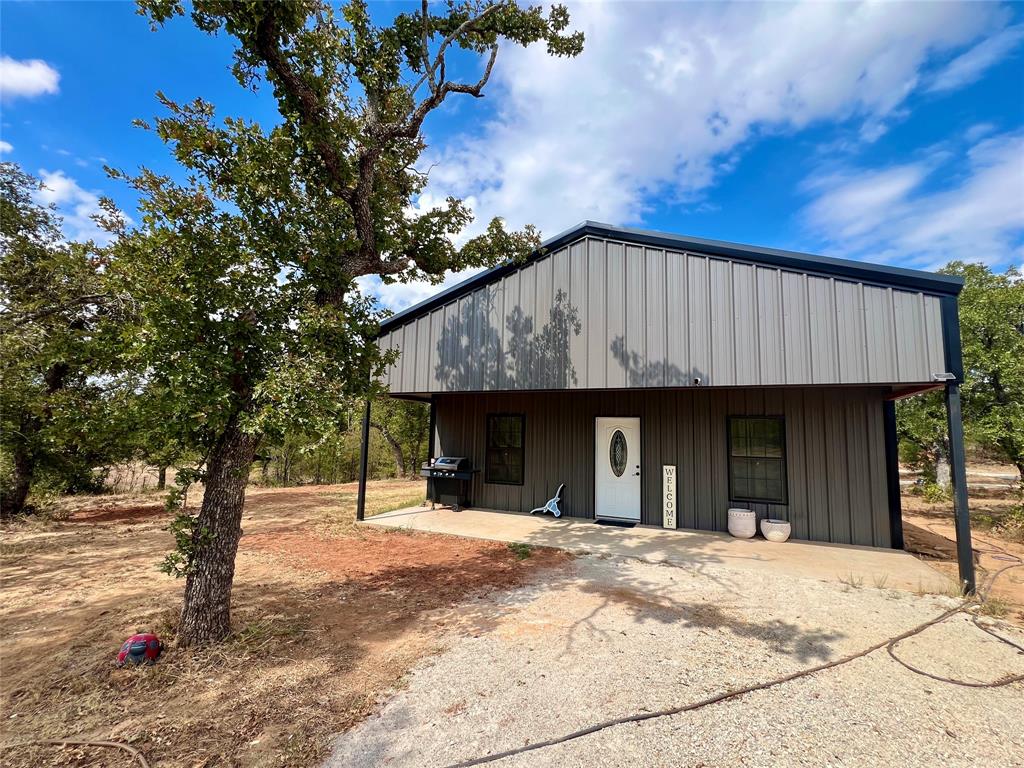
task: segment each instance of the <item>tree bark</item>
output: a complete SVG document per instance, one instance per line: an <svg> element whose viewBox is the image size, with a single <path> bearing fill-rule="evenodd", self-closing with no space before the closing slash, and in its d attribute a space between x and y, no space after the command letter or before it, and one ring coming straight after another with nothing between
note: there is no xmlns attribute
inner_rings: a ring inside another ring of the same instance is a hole
<svg viewBox="0 0 1024 768"><path fill-rule="evenodd" d="M157 490L163 490L166 488L167 466L160 466L158 469Z"/></svg>
<svg viewBox="0 0 1024 768"><path fill-rule="evenodd" d="M194 553L186 584L178 640L179 646L202 646L222 641L230 632L230 601L236 554L241 534L241 519L249 471L259 443L259 436L244 433L233 418L209 456L204 496L192 538Z"/></svg>
<svg viewBox="0 0 1024 768"><path fill-rule="evenodd" d="M385 425L374 422L371 422L370 426L378 430L392 449L396 470L396 476L400 478L405 475L405 463L401 445L393 436Z"/></svg>
<svg viewBox="0 0 1024 768"><path fill-rule="evenodd" d="M27 447L20 439L12 450L12 484L9 493L4 494L0 501L0 518L8 518L19 514L24 510L34 472L34 462Z"/></svg>
<svg viewBox="0 0 1024 768"><path fill-rule="evenodd" d="M949 492L951 488L951 473L949 461L949 454L948 447L945 441L936 444L934 451L935 455L935 482L944 491Z"/></svg>

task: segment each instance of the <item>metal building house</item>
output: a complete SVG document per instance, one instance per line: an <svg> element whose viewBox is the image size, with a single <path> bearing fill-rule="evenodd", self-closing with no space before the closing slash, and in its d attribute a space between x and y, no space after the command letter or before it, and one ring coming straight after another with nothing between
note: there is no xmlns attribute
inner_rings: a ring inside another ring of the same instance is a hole
<svg viewBox="0 0 1024 768"><path fill-rule="evenodd" d="M794 538L879 547L902 547L894 399L945 387L949 417L962 578L973 589L958 390L963 377L957 307L962 280L949 276L584 222L550 240L523 263L504 265L476 276L386 320L377 343L400 354L384 380L392 395L431 403L431 456L467 456L476 468L468 495L476 508L525 512L542 505L563 482L562 510L568 516L662 525L663 467L675 468L678 528L725 531L728 507L742 506L791 523Z"/></svg>

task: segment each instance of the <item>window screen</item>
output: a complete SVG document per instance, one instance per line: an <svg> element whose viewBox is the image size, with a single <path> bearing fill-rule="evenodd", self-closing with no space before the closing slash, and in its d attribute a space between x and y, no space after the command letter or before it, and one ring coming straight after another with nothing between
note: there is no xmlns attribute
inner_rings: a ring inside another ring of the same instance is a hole
<svg viewBox="0 0 1024 768"><path fill-rule="evenodd" d="M485 482L495 484L505 484L522 485L524 481L524 439L525 417L520 414L488 414L487 419L487 442Z"/></svg>
<svg viewBox="0 0 1024 768"><path fill-rule="evenodd" d="M784 420L780 417L730 417L728 421L729 439L729 470L730 496L731 500L785 504L787 499L785 456L785 437Z"/></svg>

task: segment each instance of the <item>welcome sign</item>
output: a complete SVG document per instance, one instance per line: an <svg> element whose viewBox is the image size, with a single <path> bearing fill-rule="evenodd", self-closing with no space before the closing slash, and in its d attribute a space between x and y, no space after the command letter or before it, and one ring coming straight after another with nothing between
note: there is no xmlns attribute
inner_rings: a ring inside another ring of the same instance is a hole
<svg viewBox="0 0 1024 768"><path fill-rule="evenodd" d="M677 526L676 472L676 465L663 465L663 528L675 529Z"/></svg>

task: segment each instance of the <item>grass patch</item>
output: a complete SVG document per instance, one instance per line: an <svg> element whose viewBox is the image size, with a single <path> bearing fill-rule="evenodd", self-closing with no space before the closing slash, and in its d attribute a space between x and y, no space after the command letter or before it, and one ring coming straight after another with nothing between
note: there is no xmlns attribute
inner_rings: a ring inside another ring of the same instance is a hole
<svg viewBox="0 0 1024 768"><path fill-rule="evenodd" d="M860 589L863 585L863 577L856 575L851 572L847 576L838 578L840 582L849 588Z"/></svg>
<svg viewBox="0 0 1024 768"><path fill-rule="evenodd" d="M527 544L516 542L508 543L508 549L515 555L518 560L523 560L528 558L532 555L533 547Z"/></svg>
<svg viewBox="0 0 1024 768"><path fill-rule="evenodd" d="M995 618L1003 618L1009 613L1010 607L1008 603L998 598L989 597L979 604L978 613Z"/></svg>

